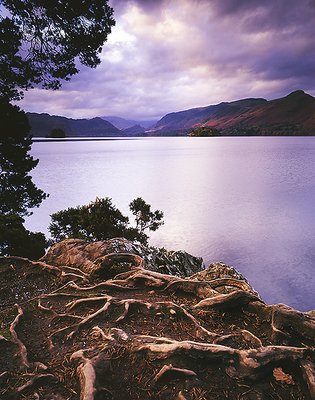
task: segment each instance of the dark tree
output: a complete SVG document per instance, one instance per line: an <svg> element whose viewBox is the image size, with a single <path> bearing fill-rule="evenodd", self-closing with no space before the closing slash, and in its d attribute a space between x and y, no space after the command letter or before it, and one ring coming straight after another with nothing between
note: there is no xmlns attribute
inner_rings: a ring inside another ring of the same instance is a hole
<svg viewBox="0 0 315 400"><path fill-rule="evenodd" d="M64 130L60 128L55 128L51 130L49 135L47 136L50 138L65 138L66 136L66 134Z"/></svg>
<svg viewBox="0 0 315 400"><path fill-rule="evenodd" d="M188 134L188 136L193 137L212 137L221 136L221 132L217 128L206 126L201 127L193 128Z"/></svg>
<svg viewBox="0 0 315 400"><path fill-rule="evenodd" d="M108 4L107 0L68 0L64 1L58 0L0 0L0 95L9 100L22 98L24 91L37 84L41 83L44 88L58 89L61 85L61 80L69 80L71 76L79 72L77 59L83 65L94 68L100 63L99 54L115 22L113 18L113 10Z"/></svg>
<svg viewBox="0 0 315 400"><path fill-rule="evenodd" d="M47 246L45 235L39 232L34 233L29 231L23 226L24 220L23 218L15 214L0 215L0 255L6 255L21 256L33 259L37 259L41 257L45 254L45 249Z"/></svg>
<svg viewBox="0 0 315 400"><path fill-rule="evenodd" d="M28 249L30 245L37 255L43 253L46 242L43 234L31 233L24 228L23 216L30 215L29 209L38 206L47 195L35 186L29 173L39 163L28 154L31 147L30 129L25 113L10 104L10 101L22 99L24 91L38 85L48 89L59 89L62 80L68 80L79 71L78 67L79 63L94 68L100 63L99 54L114 24L113 11L106 0L0 0L0 174L0 254L9 254L29 256ZM37 246L42 247L38 252Z"/></svg>
<svg viewBox="0 0 315 400"><path fill-rule="evenodd" d="M104 240L111 237L120 236L124 233L127 228L128 222L128 218L122 215L122 214L112 203L111 198L99 199L98 198L94 201L87 205L70 208L51 214L52 222L49 227L52 237L57 240L62 240L69 237L90 240Z"/></svg>
<svg viewBox="0 0 315 400"><path fill-rule="evenodd" d="M40 233L32 233L25 229L23 225L24 221L23 216L27 216L31 214L30 209L38 206L47 195L35 186L29 173L37 165L38 161L28 154L31 147L31 140L28 135L30 129L26 115L19 107L11 105L5 101L0 101L0 119L1 123L0 136L0 254L5 255L9 254L36 258L43 255L46 244L45 236Z"/></svg>
<svg viewBox="0 0 315 400"><path fill-rule="evenodd" d="M22 216L26 216L32 214L27 210L38 206L47 195L35 186L29 173L39 163L29 153L32 142L29 134L30 128L26 114L16 106L12 106L6 102L0 102L0 118L1 124L0 139L0 212L3 216L12 213Z"/></svg>
<svg viewBox="0 0 315 400"><path fill-rule="evenodd" d="M51 216L52 222L49 227L52 236L56 241L68 238L78 238L90 241L100 240L104 240L116 237L124 237L131 240L136 240L142 243L146 244L148 240L148 236L144 233L144 230L156 230L162 223L163 213L158 210L154 212L150 212L150 206L141 198L136 199L130 204L130 208L136 217L136 227L130 227L129 222L129 218L123 215L112 203L111 198L97 199L88 205L81 206L57 212Z"/></svg>
<svg viewBox="0 0 315 400"><path fill-rule="evenodd" d="M135 217L136 224L136 228L141 234L145 230L156 231L160 226L164 224L163 218L164 216L163 212L159 210L151 211L151 206L144 201L140 196L132 201L129 205L129 207Z"/></svg>

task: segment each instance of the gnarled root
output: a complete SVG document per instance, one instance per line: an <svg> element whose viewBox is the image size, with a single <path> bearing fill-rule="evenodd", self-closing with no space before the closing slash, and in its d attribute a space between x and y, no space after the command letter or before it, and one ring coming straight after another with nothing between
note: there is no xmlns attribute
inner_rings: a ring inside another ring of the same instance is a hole
<svg viewBox="0 0 315 400"><path fill-rule="evenodd" d="M41 374L35 375L24 384L16 389L15 392L16 397L18 397L22 395L27 391L32 389L37 386L42 385L43 382L48 380L53 382L57 381L56 377L52 374L46 373L48 374Z"/></svg>
<svg viewBox="0 0 315 400"><path fill-rule="evenodd" d="M236 288L253 293L253 289L251 287L246 281L232 278L219 278L208 281L210 286L214 289L224 286Z"/></svg>
<svg viewBox="0 0 315 400"><path fill-rule="evenodd" d="M314 363L311 362L307 360L301 360L300 363L300 369L301 367L303 377L308 387L309 392L311 400L315 400L315 370Z"/></svg>
<svg viewBox="0 0 315 400"><path fill-rule="evenodd" d="M272 322L271 322L273 333L273 340L279 334L286 336L291 336L293 331L294 334L311 340L314 339L315 323L315 319L305 313L299 312L286 305L282 304L277 304L270 306L272 313Z"/></svg>
<svg viewBox="0 0 315 400"><path fill-rule="evenodd" d="M111 253L98 258L94 263L95 267L92 271L91 269L91 274L96 274L96 275L108 278L114 277L118 273L122 271L121 267L117 267L117 264L121 263L125 263L132 264L132 266L124 266L124 272L138 268L144 268L145 264L144 259L138 255L133 254L129 253Z"/></svg>
<svg viewBox="0 0 315 400"><path fill-rule="evenodd" d="M17 345L18 349L18 355L20 356L21 362L21 366L24 368L29 368L30 364L28 360L27 351L26 347L22 341L20 340L16 331L16 328L20 321L20 320L23 316L23 311L21 307L17 304L15 304L16 307L18 311L18 313L14 320L11 324L9 330L10 328L11 337L11 341Z"/></svg>
<svg viewBox="0 0 315 400"><path fill-rule="evenodd" d="M181 291L186 293L193 294L200 298L206 298L210 296L214 296L218 294L207 281L198 281L188 280L177 278L171 281L162 291L176 292Z"/></svg>
<svg viewBox="0 0 315 400"><path fill-rule="evenodd" d="M240 339L246 343L250 344L253 348L257 348L262 347L262 343L260 339L248 330L241 330L238 332L234 333L217 337L213 342L215 344L220 344L224 345L225 343L235 339L236 340Z"/></svg>
<svg viewBox="0 0 315 400"><path fill-rule="evenodd" d="M77 359L81 361L81 362L77 368L77 372L79 376L80 385L81 389L80 396L80 400L94 400L94 396L96 392L95 381L96 383L96 375L94 366L93 361L89 359L84 356L84 350L80 350L72 354L70 361L76 360Z"/></svg>
<svg viewBox="0 0 315 400"><path fill-rule="evenodd" d="M151 342L136 346L133 351L138 352L146 352L154 359L167 359L175 355L179 355L190 358L201 358L209 360L216 360L221 362L225 365L227 374L232 377L254 380L266 374L276 365L292 365L296 364L307 357L315 355L315 350L301 348L281 346L271 346L261 347L257 349L241 350L236 349L216 344L210 344L191 341L167 341L161 343L161 339L157 338Z"/></svg>
<svg viewBox="0 0 315 400"><path fill-rule="evenodd" d="M194 306L195 309L206 308L228 309L235 308L245 305L251 302L256 302L254 301L263 302L258 297L248 292L239 290L228 294L223 294L213 297L202 300Z"/></svg>
<svg viewBox="0 0 315 400"><path fill-rule="evenodd" d="M230 278L220 278L208 281L194 280L184 279L178 278L173 280L165 287L164 291L182 291L188 293L194 294L200 298L205 298L219 295L215 288L224 286L236 288L244 291L253 293L252 289L248 283L244 281Z"/></svg>
<svg viewBox="0 0 315 400"><path fill-rule="evenodd" d="M168 364L170 365L164 365L160 370L154 377L154 381L157 383L163 383L171 381L175 379L184 379L197 377L197 375L194 371L187 369L173 367L172 364Z"/></svg>
<svg viewBox="0 0 315 400"><path fill-rule="evenodd" d="M79 360L81 362L77 368L77 373L79 377L80 385L81 388L80 393L80 400L94 400L96 395L100 392L104 392L105 391L111 394L109 390L103 387L97 387L97 376L96 372L97 364L101 357L101 355L96 356L90 359L84 356L84 352L89 350L79 350L72 354L70 361Z"/></svg>

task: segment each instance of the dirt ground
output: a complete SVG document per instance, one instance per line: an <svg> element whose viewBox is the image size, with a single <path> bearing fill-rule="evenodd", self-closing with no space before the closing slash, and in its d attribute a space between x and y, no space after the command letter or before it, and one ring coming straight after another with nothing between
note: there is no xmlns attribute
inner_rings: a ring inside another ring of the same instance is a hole
<svg viewBox="0 0 315 400"><path fill-rule="evenodd" d="M99 400L219 400L223 399L242 400L310 400L315 398L314 367L315 322L314 313L301 313L283 305L266 305L244 280L224 277L207 280L205 274L186 279L151 271L111 256L111 277L106 279L106 274L89 274L76 267L59 266L13 257L0 259L0 399ZM122 263L125 271L117 275L112 271L122 271Z"/></svg>

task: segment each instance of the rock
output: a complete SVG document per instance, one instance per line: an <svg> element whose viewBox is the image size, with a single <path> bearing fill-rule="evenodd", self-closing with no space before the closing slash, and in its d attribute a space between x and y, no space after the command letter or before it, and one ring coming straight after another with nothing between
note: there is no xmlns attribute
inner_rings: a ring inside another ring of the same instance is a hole
<svg viewBox="0 0 315 400"><path fill-rule="evenodd" d="M239 272L233 267L225 264L226 263L220 262L216 262L218 263L212 263L205 269L200 272L196 273L195 275L191 276L192 279L203 280L211 280L219 278L232 278L245 281L248 282L246 278Z"/></svg>
<svg viewBox="0 0 315 400"><path fill-rule="evenodd" d="M124 399L185 400L214 398L218 400L233 399L261 400L278 399L296 399L307 400L315 398L315 320L313 312L302 313L282 304L267 305L255 295L246 279L233 268L222 263L212 264L202 272L198 260L184 252L173 252L143 247L121 238L103 242L87 243L81 240L68 240L55 245L47 254L44 261L36 262L16 257L0 257L0 350L0 400L25 399L119 400ZM193 266L200 270L191 277L181 277L160 273L161 267L185 274ZM144 269L141 264L152 267L155 259L155 270ZM232 291L225 294L221 290Z"/></svg>
<svg viewBox="0 0 315 400"><path fill-rule="evenodd" d="M222 284L223 283L227 282L216 288L217 291L224 294L229 293L235 290L235 285L229 285L229 279L235 283L235 281L243 282L245 286L249 287L246 290L259 297L259 295L249 283L247 279L239 272L233 267L221 262L212 263L205 269L189 277L194 280L205 281L217 280L221 280Z"/></svg>
<svg viewBox="0 0 315 400"><path fill-rule="evenodd" d="M78 239L67 239L52 246L41 260L56 266L61 266L65 265L79 268L88 273L99 271L104 263L104 257L109 255L118 254L139 256L143 259L144 263L143 267L149 270L179 276L189 276L202 270L204 266L202 258L193 256L183 251L169 251L152 247L148 247L138 243L132 242L123 238L116 238L104 241L88 242ZM125 265L120 272L126 271L130 269ZM128 256L125 261L120 257L123 261L128 263ZM115 272L118 273L116 268Z"/></svg>

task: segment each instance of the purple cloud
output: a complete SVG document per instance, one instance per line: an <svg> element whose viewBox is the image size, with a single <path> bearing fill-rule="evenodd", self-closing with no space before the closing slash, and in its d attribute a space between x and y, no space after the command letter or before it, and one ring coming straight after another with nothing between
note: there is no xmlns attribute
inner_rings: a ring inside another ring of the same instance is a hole
<svg viewBox="0 0 315 400"><path fill-rule="evenodd" d="M21 105L26 109L37 112L46 112L73 117L92 117L98 115L116 115L133 118L157 118L169 112L247 97L260 97L273 98L285 95L291 91L300 88L315 96L314 70L315 66L315 48L313 34L313 23L315 15L315 2L308 0L275 0L271 2L266 0L211 0L151 0L111 0L115 11L116 25L103 49L101 65L95 70L85 68L57 93L48 93L38 89L28 92Z"/></svg>

